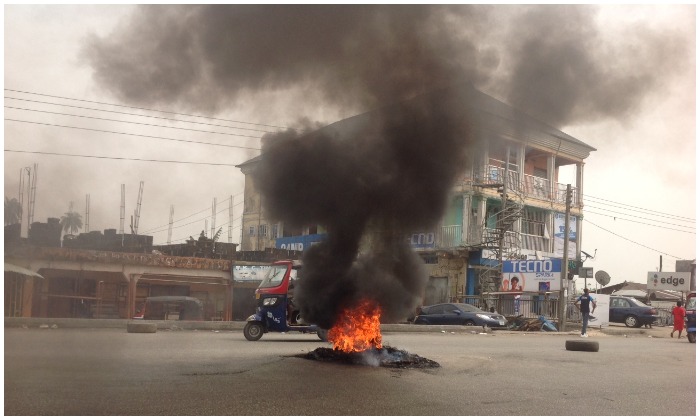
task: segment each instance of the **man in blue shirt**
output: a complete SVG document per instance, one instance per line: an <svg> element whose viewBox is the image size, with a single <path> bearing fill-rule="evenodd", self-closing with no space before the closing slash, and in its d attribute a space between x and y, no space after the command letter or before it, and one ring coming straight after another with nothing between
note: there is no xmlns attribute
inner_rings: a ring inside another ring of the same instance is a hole
<svg viewBox="0 0 700 420"><path fill-rule="evenodd" d="M594 312L596 305L595 299L589 295L589 291L586 287L582 296L578 297L575 303L576 307L581 311L582 317L582 326L581 337L588 337L586 332L590 314Z"/></svg>

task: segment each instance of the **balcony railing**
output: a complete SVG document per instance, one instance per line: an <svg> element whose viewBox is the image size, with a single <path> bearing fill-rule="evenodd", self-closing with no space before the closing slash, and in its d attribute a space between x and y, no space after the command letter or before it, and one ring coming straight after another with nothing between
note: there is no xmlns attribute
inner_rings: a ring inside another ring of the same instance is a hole
<svg viewBox="0 0 700 420"><path fill-rule="evenodd" d="M484 230L473 228L469 230L467 241L463 242L462 231L462 225L442 226L438 231L436 242L437 249L449 249L461 246L477 246L496 247L499 245L498 240L498 230L494 229L484 229ZM503 246L505 250L520 249L525 249L542 251L546 252L549 248L549 239L541 236L519 233L512 231L507 231L504 236Z"/></svg>
<svg viewBox="0 0 700 420"><path fill-rule="evenodd" d="M462 238L462 225L450 225L448 226L443 226L438 232L436 244L438 248L454 248L463 245Z"/></svg>
<svg viewBox="0 0 700 420"><path fill-rule="evenodd" d="M519 172L509 169L507 189L516 191L526 197L552 201L564 204L566 203L566 184L555 183L553 190L550 186L550 182L548 179L526 174L522 174L522 183ZM488 165L482 170L475 170L473 180L474 184L483 186L488 185L502 185L505 179L504 174L506 169L492 165ZM575 207L579 203L578 190L576 187L572 187L573 195L572 203Z"/></svg>

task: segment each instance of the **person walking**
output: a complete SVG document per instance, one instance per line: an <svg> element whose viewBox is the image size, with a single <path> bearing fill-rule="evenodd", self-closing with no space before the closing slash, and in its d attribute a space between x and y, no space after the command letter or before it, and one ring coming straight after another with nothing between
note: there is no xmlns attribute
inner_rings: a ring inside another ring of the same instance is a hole
<svg viewBox="0 0 700 420"><path fill-rule="evenodd" d="M682 332L684 328L684 322L686 314L685 308L682 305L682 301L678 300L676 306L672 309L672 313L674 322L673 332L672 330L671 335L672 339L675 331L679 332L678 336L679 340L682 336Z"/></svg>
<svg viewBox="0 0 700 420"><path fill-rule="evenodd" d="M584 288L583 295L579 296L576 301L575 304L580 311L582 315L582 324L581 337L588 337L587 332L587 327L590 315L595 311L596 305L595 299L589 295L589 290L586 288Z"/></svg>

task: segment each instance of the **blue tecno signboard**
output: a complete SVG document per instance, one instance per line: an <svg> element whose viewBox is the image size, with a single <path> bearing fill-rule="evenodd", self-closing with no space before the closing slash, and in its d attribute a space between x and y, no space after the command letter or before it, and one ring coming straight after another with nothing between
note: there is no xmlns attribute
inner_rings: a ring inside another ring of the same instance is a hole
<svg viewBox="0 0 700 420"><path fill-rule="evenodd" d="M298 251L304 251L313 245L322 241L327 237L327 234L319 234L305 235L289 237L277 238L276 241L275 247L281 249L291 250Z"/></svg>
<svg viewBox="0 0 700 420"><path fill-rule="evenodd" d="M506 260L503 264L503 277L500 291L519 291L546 292L560 289L560 284L562 264L562 259L550 259L536 260Z"/></svg>

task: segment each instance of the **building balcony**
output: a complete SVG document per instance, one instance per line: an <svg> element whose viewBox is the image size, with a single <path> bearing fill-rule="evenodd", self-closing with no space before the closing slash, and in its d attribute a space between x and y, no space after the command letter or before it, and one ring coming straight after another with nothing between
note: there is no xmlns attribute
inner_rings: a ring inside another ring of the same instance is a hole
<svg viewBox="0 0 700 420"><path fill-rule="evenodd" d="M519 172L511 169L508 172L506 189L520 195L524 198L530 198L553 202L562 204L566 204L566 184L563 184L555 182L553 188L548 179L527 174L521 176ZM505 169L494 165L488 165L481 170L475 170L472 179L472 185L478 187L499 189L504 186L506 180ZM571 203L575 206L579 201L579 196L578 188L572 186L573 198Z"/></svg>
<svg viewBox="0 0 700 420"><path fill-rule="evenodd" d="M463 240L462 225L450 225L439 228L435 240L435 249L451 249L468 247L490 249L497 249L500 245L500 232L496 229L470 229L466 239L467 240ZM516 232L508 230L503 234L503 249L507 251L524 249L548 252L550 243L547 237Z"/></svg>

